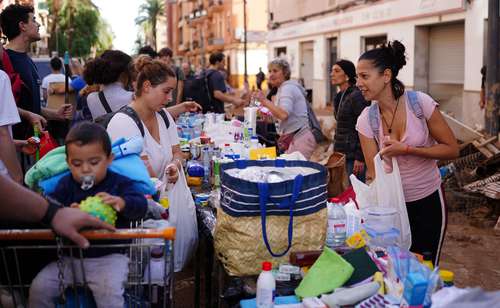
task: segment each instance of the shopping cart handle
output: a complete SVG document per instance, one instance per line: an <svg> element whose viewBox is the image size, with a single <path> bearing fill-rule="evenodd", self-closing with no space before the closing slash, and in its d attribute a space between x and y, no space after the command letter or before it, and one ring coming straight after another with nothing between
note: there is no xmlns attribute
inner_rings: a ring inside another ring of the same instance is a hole
<svg viewBox="0 0 500 308"><path fill-rule="evenodd" d="M175 240L176 227L168 227L170 228L158 229L144 229L140 228L132 229L116 229L116 231L98 230L89 230L80 232L81 235L90 240L130 239L159 238L166 240ZM0 240L53 240L55 237L55 233L50 229L12 229L10 230L0 230Z"/></svg>

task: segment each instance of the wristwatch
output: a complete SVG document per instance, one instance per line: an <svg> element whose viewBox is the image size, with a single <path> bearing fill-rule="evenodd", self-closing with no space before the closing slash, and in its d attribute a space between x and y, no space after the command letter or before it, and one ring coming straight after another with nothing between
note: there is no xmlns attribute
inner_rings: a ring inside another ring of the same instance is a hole
<svg viewBox="0 0 500 308"><path fill-rule="evenodd" d="M48 204L47 210L41 221L42 224L50 227L53 219L57 211L62 208L61 204L54 200L50 198L47 198Z"/></svg>

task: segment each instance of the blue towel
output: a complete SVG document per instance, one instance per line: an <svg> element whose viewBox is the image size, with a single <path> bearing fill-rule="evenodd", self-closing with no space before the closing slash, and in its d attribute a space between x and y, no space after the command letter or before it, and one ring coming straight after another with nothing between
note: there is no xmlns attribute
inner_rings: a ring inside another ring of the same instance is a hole
<svg viewBox="0 0 500 308"><path fill-rule="evenodd" d="M142 160L139 156L142 150L142 139L138 138L134 138L127 141L123 137L113 143L112 150L115 156L113 161L109 168L110 170L129 178L134 182L134 187L138 190L145 194L154 195L156 191L145 166ZM55 189L60 179L69 173L69 170L68 170L43 180L38 183L39 186L46 195L51 194Z"/></svg>
<svg viewBox="0 0 500 308"><path fill-rule="evenodd" d="M275 300L275 305L294 304L300 303L299 299L296 296L292 295L290 296L286 296L276 297ZM240 303L241 308L256 308L256 299L255 298L251 299L241 300Z"/></svg>

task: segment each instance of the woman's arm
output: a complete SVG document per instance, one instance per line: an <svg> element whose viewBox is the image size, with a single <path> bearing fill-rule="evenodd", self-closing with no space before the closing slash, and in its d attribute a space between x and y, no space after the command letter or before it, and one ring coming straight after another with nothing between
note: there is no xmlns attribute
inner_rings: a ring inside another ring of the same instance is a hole
<svg viewBox="0 0 500 308"><path fill-rule="evenodd" d="M436 107L427 123L430 134L437 142L437 144L430 147L411 147L398 141L392 140L388 140L384 142L384 147L381 151L381 155L395 156L402 155L414 155L432 159L445 160L454 159L459 156L459 149L457 141L453 133L438 109Z"/></svg>
<svg viewBox="0 0 500 308"><path fill-rule="evenodd" d="M263 92L259 91L257 94L257 98L261 103L264 107L268 108L274 117L282 121L286 120L288 117L288 112L284 109L276 105L271 101L267 99L263 93Z"/></svg>
<svg viewBox="0 0 500 308"><path fill-rule="evenodd" d="M367 169L366 176L366 182L369 183L375 178L374 159L378 151L378 147L374 139L367 137L360 133L358 133L360 142L366 165Z"/></svg>
<svg viewBox="0 0 500 308"><path fill-rule="evenodd" d="M179 170L180 170L183 164L184 157L179 144L172 146L172 152L173 154L172 163L175 163Z"/></svg>
<svg viewBox="0 0 500 308"><path fill-rule="evenodd" d="M178 118L179 115L185 112L196 112L203 109L202 108L198 103L197 103L193 101L187 101L179 104L177 104L167 108L166 109L170 115L174 118Z"/></svg>

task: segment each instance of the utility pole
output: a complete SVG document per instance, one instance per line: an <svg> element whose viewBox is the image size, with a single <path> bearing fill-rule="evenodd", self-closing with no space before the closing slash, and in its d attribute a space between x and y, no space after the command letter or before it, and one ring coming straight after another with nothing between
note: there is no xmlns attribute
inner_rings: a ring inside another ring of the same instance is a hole
<svg viewBox="0 0 500 308"><path fill-rule="evenodd" d="M247 63L247 12L246 10L247 0L243 0L244 29L244 74L244 78L245 86L248 82Z"/></svg>
<svg viewBox="0 0 500 308"><path fill-rule="evenodd" d="M487 66L486 81L487 79L486 92L485 125L487 133L493 136L497 135L499 133L500 109L500 42L499 38L500 6L500 0L489 0L488 5L488 31Z"/></svg>

